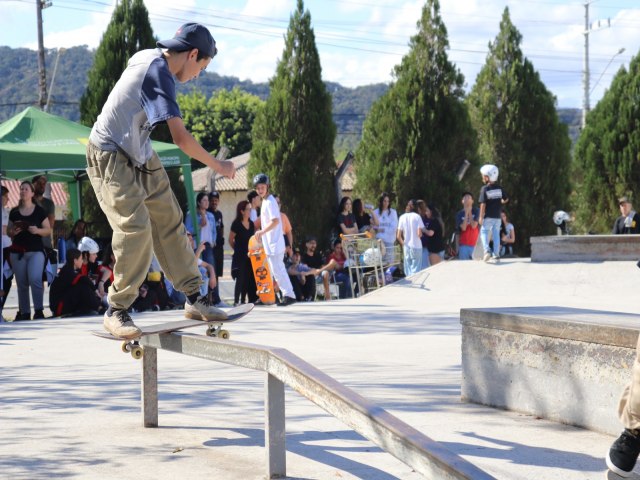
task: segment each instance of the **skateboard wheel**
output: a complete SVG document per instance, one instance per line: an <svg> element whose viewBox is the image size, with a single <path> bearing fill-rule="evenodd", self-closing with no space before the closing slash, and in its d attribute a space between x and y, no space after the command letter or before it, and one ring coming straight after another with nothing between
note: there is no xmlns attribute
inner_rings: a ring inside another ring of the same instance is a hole
<svg viewBox="0 0 640 480"><path fill-rule="evenodd" d="M206 331L206 335L210 337L216 337L217 335L217 330L215 327L211 326L209 326Z"/></svg>
<svg viewBox="0 0 640 480"><path fill-rule="evenodd" d="M129 353L130 351L130 342L126 341L123 341L121 345L121 349L123 353Z"/></svg>
<svg viewBox="0 0 640 480"><path fill-rule="evenodd" d="M131 353L132 357L137 360L141 359L143 356L143 348L139 346L134 346L133 348L132 346Z"/></svg>
<svg viewBox="0 0 640 480"><path fill-rule="evenodd" d="M220 330L218 333L218 337L226 340L230 338L230 334L229 331L225 330Z"/></svg>

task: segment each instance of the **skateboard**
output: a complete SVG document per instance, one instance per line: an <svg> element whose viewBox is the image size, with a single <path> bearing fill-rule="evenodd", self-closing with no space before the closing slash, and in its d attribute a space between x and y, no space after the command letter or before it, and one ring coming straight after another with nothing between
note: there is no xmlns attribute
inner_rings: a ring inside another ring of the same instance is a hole
<svg viewBox="0 0 640 480"><path fill-rule="evenodd" d="M143 355L143 349L139 343L139 339L145 336L154 334L167 333L199 326L207 326L206 335L208 336L229 339L230 333L226 330L222 328L223 324L236 321L243 317L252 311L254 305L250 303L236 307L226 311L228 318L224 320L211 321L193 320L181 320L145 326L141 327L141 332L140 336L132 339L127 339L115 336L105 331L91 331L92 334L99 337L122 342L121 348L124 353L130 353L134 359L141 359Z"/></svg>
<svg viewBox="0 0 640 480"><path fill-rule="evenodd" d="M274 284L262 243L258 242L254 236L250 237L248 247L248 255L250 259L257 288L257 294L263 304L268 305L277 303L274 288Z"/></svg>

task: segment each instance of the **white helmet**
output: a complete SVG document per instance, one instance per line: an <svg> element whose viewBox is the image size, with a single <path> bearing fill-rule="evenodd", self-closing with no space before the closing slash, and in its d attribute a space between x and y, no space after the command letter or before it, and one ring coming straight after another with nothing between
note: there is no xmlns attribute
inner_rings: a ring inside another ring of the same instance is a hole
<svg viewBox="0 0 640 480"><path fill-rule="evenodd" d="M563 211L555 211L553 215L553 220L556 225L560 226L563 222L570 221L571 221L571 217L570 216L567 212Z"/></svg>
<svg viewBox="0 0 640 480"><path fill-rule="evenodd" d="M88 252L92 254L97 254L99 251L99 246L94 240L89 237L83 237L80 241L78 245L78 249L82 252Z"/></svg>
<svg viewBox="0 0 640 480"><path fill-rule="evenodd" d="M499 174L499 170L497 166L490 164L486 164L481 167L480 171L482 175L484 175L488 176L490 181L493 182L497 181L498 179Z"/></svg>

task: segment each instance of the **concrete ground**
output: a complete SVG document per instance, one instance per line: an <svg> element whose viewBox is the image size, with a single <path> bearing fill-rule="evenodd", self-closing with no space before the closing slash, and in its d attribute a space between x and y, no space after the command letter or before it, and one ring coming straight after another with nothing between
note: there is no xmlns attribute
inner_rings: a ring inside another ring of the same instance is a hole
<svg viewBox="0 0 640 480"><path fill-rule="evenodd" d="M601 479L605 477L604 456L614 437L519 414L460 402L460 308L543 305L556 305L637 313L640 272L633 262L531 264L527 259L513 259L497 265L455 261L436 266L356 300L297 304L285 309L262 307L229 328L233 340L286 348L499 479ZM162 351L158 352L160 428L143 429L140 408L140 363L121 353L119 344L94 337L88 332L102 327L99 317L0 323L0 477L16 479L61 478L114 479L118 478L167 479L181 478L264 479L263 374ZM354 479L381 480L422 478L407 466L353 432L297 393L287 390L287 473L291 479ZM135 321L143 325L181 317L181 311L136 315Z"/></svg>

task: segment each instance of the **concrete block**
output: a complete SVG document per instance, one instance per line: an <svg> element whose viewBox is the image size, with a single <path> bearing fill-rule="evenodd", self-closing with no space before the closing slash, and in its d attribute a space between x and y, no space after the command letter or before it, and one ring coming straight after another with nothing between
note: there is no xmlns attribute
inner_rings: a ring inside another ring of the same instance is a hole
<svg viewBox="0 0 640 480"><path fill-rule="evenodd" d="M640 259L640 235L570 235L566 236L553 236L531 237L531 262L566 262L615 261L635 261Z"/></svg>
<svg viewBox="0 0 640 480"><path fill-rule="evenodd" d="M462 337L462 400L466 401L526 413L555 421L615 435L622 429L616 414L619 396L631 378L631 367L634 361L640 315L556 307L522 307L524 308L461 309Z"/></svg>

